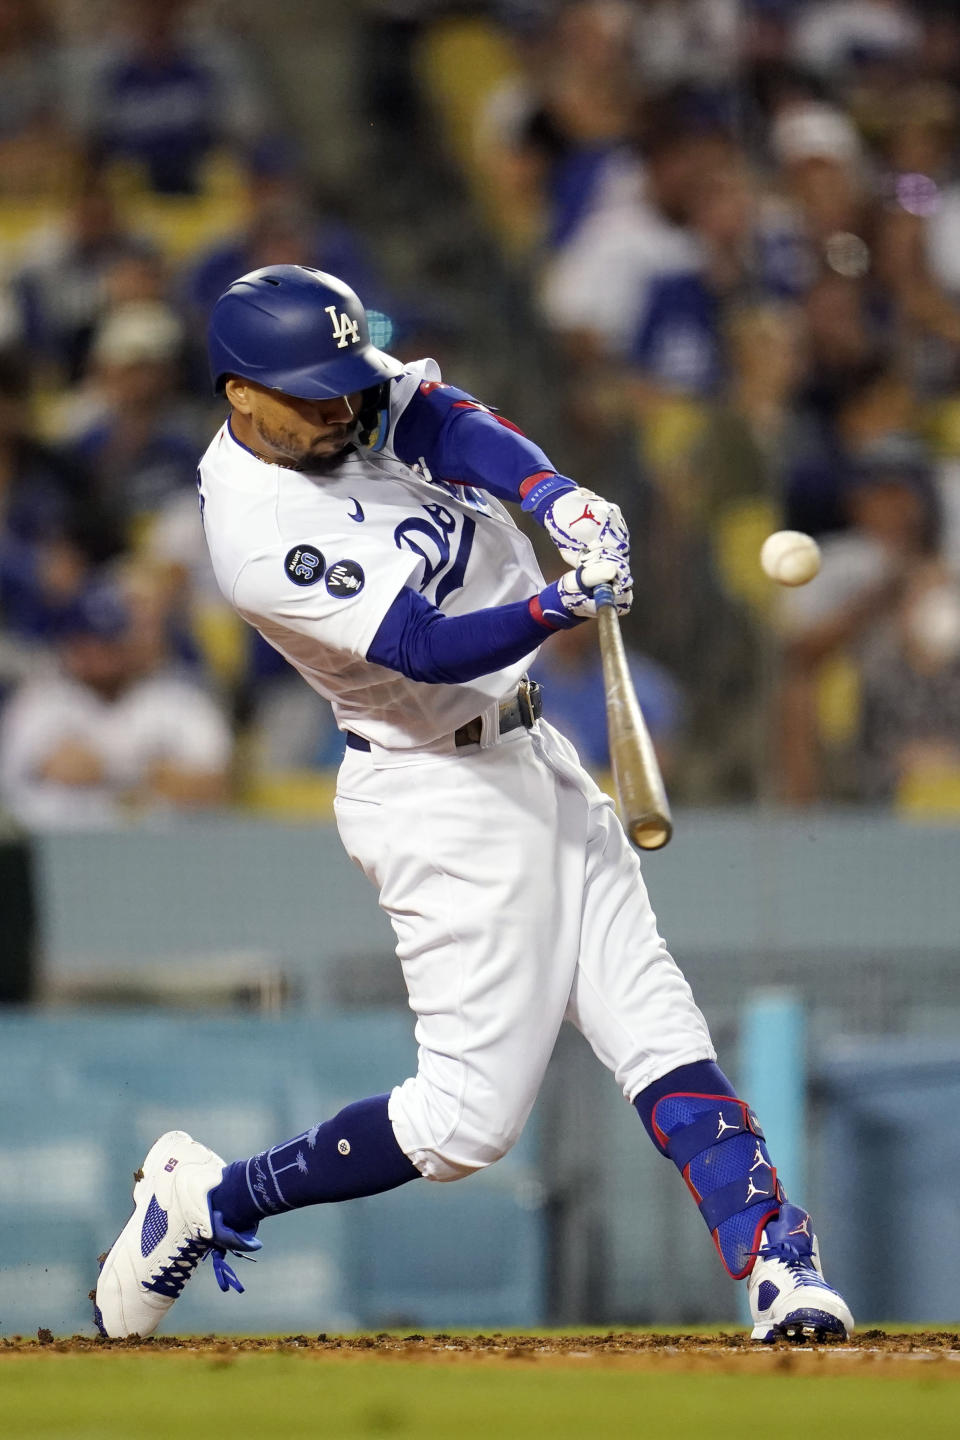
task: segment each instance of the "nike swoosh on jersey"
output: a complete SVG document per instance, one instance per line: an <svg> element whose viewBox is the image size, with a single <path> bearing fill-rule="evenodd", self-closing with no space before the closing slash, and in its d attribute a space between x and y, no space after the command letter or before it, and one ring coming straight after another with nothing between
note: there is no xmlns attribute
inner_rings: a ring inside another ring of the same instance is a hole
<svg viewBox="0 0 960 1440"><path fill-rule="evenodd" d="M360 503L354 497L350 497L353 503L356 507L356 513L348 513L348 518L358 523L362 522L365 518L363 509Z"/></svg>

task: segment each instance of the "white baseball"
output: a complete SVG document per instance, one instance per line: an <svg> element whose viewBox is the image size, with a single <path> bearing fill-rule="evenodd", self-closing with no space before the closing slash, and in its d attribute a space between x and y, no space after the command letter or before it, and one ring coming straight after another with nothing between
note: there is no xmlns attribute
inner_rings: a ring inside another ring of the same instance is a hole
<svg viewBox="0 0 960 1440"><path fill-rule="evenodd" d="M760 562L763 570L767 576L781 585L790 586L799 586L807 583L815 577L821 566L821 553L817 542L806 533L790 530L774 532L764 541L760 554Z"/></svg>

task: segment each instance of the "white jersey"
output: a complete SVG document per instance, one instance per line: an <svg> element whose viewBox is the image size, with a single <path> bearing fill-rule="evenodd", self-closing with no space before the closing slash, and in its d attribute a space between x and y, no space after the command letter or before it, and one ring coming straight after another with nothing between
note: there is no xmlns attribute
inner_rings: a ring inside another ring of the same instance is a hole
<svg viewBox="0 0 960 1440"><path fill-rule="evenodd" d="M498 500L470 487L436 481L423 464L412 467L399 459L390 446L396 423L422 382L441 378L433 360L410 363L389 386L389 409L383 413L376 441L370 448L355 448L321 472L297 471L265 462L236 440L227 421L202 458L198 474L205 533L218 584L230 604L332 704L338 726L389 752L450 747L455 730L477 716L493 717L497 701L513 692L536 652L513 665L466 683L449 685L420 682L366 660L366 651L401 588L412 586L447 614L462 614L529 598L545 585L530 543Z"/></svg>

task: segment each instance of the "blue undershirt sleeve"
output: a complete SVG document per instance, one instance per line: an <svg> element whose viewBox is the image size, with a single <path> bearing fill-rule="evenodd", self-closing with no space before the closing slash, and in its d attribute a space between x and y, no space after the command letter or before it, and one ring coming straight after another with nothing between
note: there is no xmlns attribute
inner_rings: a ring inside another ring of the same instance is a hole
<svg viewBox="0 0 960 1440"><path fill-rule="evenodd" d="M508 421L502 419L465 393L449 385L421 386L398 419L393 439L393 448L398 457L410 466L423 461L437 480L476 486L504 501L519 503L542 523L542 513L548 502L560 493L575 488L575 482L559 474L545 452ZM537 477L531 486L523 483Z"/></svg>
<svg viewBox="0 0 960 1440"><path fill-rule="evenodd" d="M453 684L468 681L511 665L534 651L555 628L566 628L571 619L550 612L550 623L541 622L531 610L531 602L526 600L455 616L446 616L415 590L404 586L390 606L367 651L366 659L422 682Z"/></svg>

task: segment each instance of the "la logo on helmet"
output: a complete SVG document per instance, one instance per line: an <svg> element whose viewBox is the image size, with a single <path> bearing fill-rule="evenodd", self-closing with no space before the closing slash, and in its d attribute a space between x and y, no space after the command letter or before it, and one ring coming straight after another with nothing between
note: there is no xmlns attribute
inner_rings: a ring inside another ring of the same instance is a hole
<svg viewBox="0 0 960 1440"><path fill-rule="evenodd" d="M338 343L338 348L344 348L350 343L356 343L359 339L359 326L357 321L351 320L347 313L342 311L338 314L336 305L325 306L326 313L330 314L333 331L333 337Z"/></svg>

